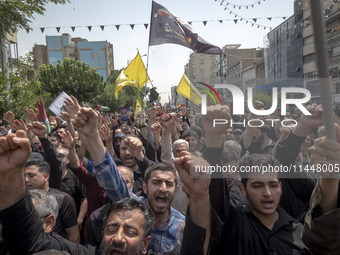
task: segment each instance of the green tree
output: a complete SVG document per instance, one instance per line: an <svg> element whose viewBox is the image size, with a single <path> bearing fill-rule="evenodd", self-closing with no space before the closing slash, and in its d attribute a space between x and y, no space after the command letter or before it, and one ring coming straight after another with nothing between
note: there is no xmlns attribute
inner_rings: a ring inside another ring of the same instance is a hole
<svg viewBox="0 0 340 255"><path fill-rule="evenodd" d="M0 48L5 39L7 34L12 34L18 30L19 28L27 30L31 29L29 24L34 17L35 14L39 14L43 15L45 10L44 6L50 2L57 4L64 4L70 0L0 0ZM0 51L1 59L1 66L3 78L7 77L8 71L3 60L2 51Z"/></svg>
<svg viewBox="0 0 340 255"><path fill-rule="evenodd" d="M1 38L5 37L6 33L10 34L17 31L19 29L30 29L30 23L33 18L34 20L34 15L37 14L43 15L45 11L45 5L49 3L60 4L64 4L71 1L67 0L0 0L0 29L1 33L0 34Z"/></svg>
<svg viewBox="0 0 340 255"><path fill-rule="evenodd" d="M106 83L103 82L103 77L97 72L95 68L91 68L88 64L77 61L73 59L64 59L62 65L59 59L57 66L53 65L53 64L41 66L39 72L39 79L41 83L41 87L43 92L48 92L53 99L55 98L63 91L70 95L74 95L81 103L83 101L92 104L94 104L96 100L96 96L102 93Z"/></svg>
<svg viewBox="0 0 340 255"><path fill-rule="evenodd" d="M41 98L45 98L49 95L41 93L40 83L34 73L33 55L28 54L24 57L20 57L14 64L13 68L9 72L9 79L2 75L0 75L0 90L2 91L0 95L0 119L5 112L10 110L15 114L18 119L24 117L24 110L27 108L36 108L36 100ZM6 85L9 80L10 86L10 91L6 91Z"/></svg>

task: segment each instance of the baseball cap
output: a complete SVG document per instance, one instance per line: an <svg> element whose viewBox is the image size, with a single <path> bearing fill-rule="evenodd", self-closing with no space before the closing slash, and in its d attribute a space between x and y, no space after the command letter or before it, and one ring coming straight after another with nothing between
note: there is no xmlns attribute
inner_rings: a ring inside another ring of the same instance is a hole
<svg viewBox="0 0 340 255"><path fill-rule="evenodd" d="M117 133L114 137L114 141L116 138L123 138L127 135L125 133L119 132L121 133Z"/></svg>
<svg viewBox="0 0 340 255"><path fill-rule="evenodd" d="M44 161L44 159L43 155L37 152L32 152L27 161L25 162L28 163L34 161L38 162L40 161Z"/></svg>
<svg viewBox="0 0 340 255"><path fill-rule="evenodd" d="M242 135L243 131L244 130L239 129L236 129L232 132L235 133L241 133Z"/></svg>

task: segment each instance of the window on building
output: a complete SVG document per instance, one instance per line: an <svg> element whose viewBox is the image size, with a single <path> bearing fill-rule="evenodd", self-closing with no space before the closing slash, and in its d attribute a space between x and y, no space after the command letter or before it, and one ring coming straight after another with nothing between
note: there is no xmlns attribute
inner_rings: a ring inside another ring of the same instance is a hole
<svg viewBox="0 0 340 255"><path fill-rule="evenodd" d="M306 64L304 63L309 63L315 61L315 53L311 53L313 54L309 54L303 57L303 63Z"/></svg>
<svg viewBox="0 0 340 255"><path fill-rule="evenodd" d="M313 35L311 35L303 39L303 45L305 46L314 42L314 38Z"/></svg>
<svg viewBox="0 0 340 255"><path fill-rule="evenodd" d="M336 82L335 87L335 94L340 94L340 82Z"/></svg>
<svg viewBox="0 0 340 255"><path fill-rule="evenodd" d="M340 46L335 46L332 50L332 56L339 56L340 54Z"/></svg>

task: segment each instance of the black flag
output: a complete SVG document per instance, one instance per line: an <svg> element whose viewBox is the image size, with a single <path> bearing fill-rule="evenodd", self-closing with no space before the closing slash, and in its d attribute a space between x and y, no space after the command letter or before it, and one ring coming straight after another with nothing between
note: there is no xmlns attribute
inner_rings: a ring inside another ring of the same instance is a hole
<svg viewBox="0 0 340 255"><path fill-rule="evenodd" d="M150 29L149 46L158 45L168 43L178 44L189 48L198 53L209 54L221 54L222 52L220 48L207 42L196 33L194 33L191 27L186 23L178 17L162 6L157 3L153 1L152 6Z"/></svg>

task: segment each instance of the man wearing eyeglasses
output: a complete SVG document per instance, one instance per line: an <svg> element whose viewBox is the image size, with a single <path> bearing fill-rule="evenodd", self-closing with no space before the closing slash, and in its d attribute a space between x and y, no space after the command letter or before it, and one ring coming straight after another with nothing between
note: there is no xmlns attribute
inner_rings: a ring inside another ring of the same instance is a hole
<svg viewBox="0 0 340 255"><path fill-rule="evenodd" d="M59 190L68 194L72 197L75 203L77 213L78 217L77 219L79 227L81 228L84 219L87 211L87 207L86 190L84 186L77 177L73 173L69 168L68 165L70 161L69 158L69 149L62 147L57 147L56 149L57 155L56 153L58 159L61 163L62 171L62 178L60 188Z"/></svg>

